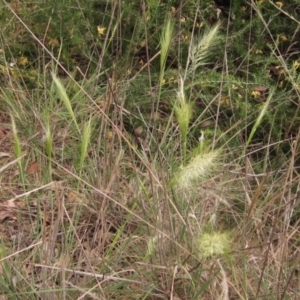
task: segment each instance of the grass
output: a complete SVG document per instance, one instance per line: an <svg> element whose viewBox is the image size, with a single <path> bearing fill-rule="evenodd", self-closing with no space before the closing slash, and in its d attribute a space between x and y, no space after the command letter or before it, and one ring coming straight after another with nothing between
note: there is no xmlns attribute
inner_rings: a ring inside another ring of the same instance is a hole
<svg viewBox="0 0 300 300"><path fill-rule="evenodd" d="M80 0L60 5L45 0L44 5L15 1L11 4L3 0L0 63L0 207L0 299L299 299L299 211L298 207L299 99L299 55L293 51L299 23L288 6L263 2L223 8L217 20L214 1L205 1L198 5L195 0L178 7L171 1L147 1L139 8L134 2L102 1L86 4ZM272 18L283 10L285 16L279 29ZM242 26L246 20L250 26Z"/></svg>

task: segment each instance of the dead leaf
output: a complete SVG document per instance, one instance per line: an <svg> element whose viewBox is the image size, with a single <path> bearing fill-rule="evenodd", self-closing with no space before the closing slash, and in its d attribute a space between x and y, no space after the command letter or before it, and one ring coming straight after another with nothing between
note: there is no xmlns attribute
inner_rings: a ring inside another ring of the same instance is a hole
<svg viewBox="0 0 300 300"><path fill-rule="evenodd" d="M8 154L10 153L0 152L0 158L5 157L9 157L12 155Z"/></svg>
<svg viewBox="0 0 300 300"><path fill-rule="evenodd" d="M285 73L283 68L280 66L273 66L275 65L269 67L269 72L270 76L274 78L275 76L275 78L280 76L283 75L285 74L283 73Z"/></svg>
<svg viewBox="0 0 300 300"><path fill-rule="evenodd" d="M38 173L40 168L39 169L39 164L36 162L33 163L28 167L27 172L28 175L33 175L37 173Z"/></svg>
<svg viewBox="0 0 300 300"><path fill-rule="evenodd" d="M8 218L15 220L17 219L13 212L8 210L1 210L0 213L0 222L2 222L6 220Z"/></svg>
<svg viewBox="0 0 300 300"><path fill-rule="evenodd" d="M10 208L15 208L17 207L14 201L12 200L6 200L8 201L3 201L5 202L1 203L1 206L4 206L5 208L9 207Z"/></svg>
<svg viewBox="0 0 300 300"><path fill-rule="evenodd" d="M138 126L138 127L134 129L134 134L138 137L140 137L142 135L143 131L143 127L142 126Z"/></svg>
<svg viewBox="0 0 300 300"><path fill-rule="evenodd" d="M25 201L18 199L15 201L14 202L16 207L20 208L24 208L28 205L25 203ZM33 206L37 206L32 204L34 203L34 202L32 200L31 205Z"/></svg>
<svg viewBox="0 0 300 300"><path fill-rule="evenodd" d="M254 91L262 93L264 93L268 91L268 87L262 86L258 86L254 88Z"/></svg>
<svg viewBox="0 0 300 300"><path fill-rule="evenodd" d="M83 202L83 196L79 193L75 191L70 191L67 196L68 201L69 203L73 203L82 204Z"/></svg>
<svg viewBox="0 0 300 300"><path fill-rule="evenodd" d="M4 138L6 134L6 131L0 127L0 138Z"/></svg>

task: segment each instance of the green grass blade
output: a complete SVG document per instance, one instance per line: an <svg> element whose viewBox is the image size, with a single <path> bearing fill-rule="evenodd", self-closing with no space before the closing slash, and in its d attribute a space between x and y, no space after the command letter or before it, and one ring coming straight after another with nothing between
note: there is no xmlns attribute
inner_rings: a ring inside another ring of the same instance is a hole
<svg viewBox="0 0 300 300"><path fill-rule="evenodd" d="M60 98L63 102L75 125L79 133L80 133L80 130L71 104L70 100L64 87L60 81L56 76L56 75L52 73L52 77L56 87L58 93Z"/></svg>

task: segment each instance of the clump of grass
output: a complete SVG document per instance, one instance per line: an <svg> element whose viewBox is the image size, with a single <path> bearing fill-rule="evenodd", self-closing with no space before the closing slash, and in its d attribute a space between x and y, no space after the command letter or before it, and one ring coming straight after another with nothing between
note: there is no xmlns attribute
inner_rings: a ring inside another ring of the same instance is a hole
<svg viewBox="0 0 300 300"><path fill-rule="evenodd" d="M188 164L182 167L176 176L176 182L179 187L187 189L193 186L195 182L205 175L214 168L216 160L219 156L219 151L206 151L206 153L201 153L192 158ZM206 30L200 39L190 47L189 57L188 58L186 68L186 76L195 72L197 68L204 65L209 57L210 51L218 42L218 33L220 25L219 23L211 28ZM173 104L175 114L180 130L182 142L182 150L184 161L186 160L187 154L187 150L188 132L193 115L193 102L187 100L185 93L185 80L181 75L179 78L179 85L176 99ZM203 145L203 140L201 140L199 144Z"/></svg>
<svg viewBox="0 0 300 300"><path fill-rule="evenodd" d="M226 47L217 47L220 37L226 30L222 22L210 27L197 22L212 10L210 22L216 18L212 1L188 1L181 7L170 7L170 1L156 0L141 8L133 1L98 1L93 14L97 24L90 22L91 3L75 1L52 18L60 21L76 19L81 22L60 28L50 17L48 24L35 28L41 45L49 48L50 42L59 54L41 48L30 52L34 45L28 44L28 53L40 54L38 69L34 63L26 68L18 63L13 72L1 63L0 162L6 165L0 169L1 206L0 211L1 233L8 242L0 246L0 296L13 299L81 299L85 298L98 299L213 299L286 298L294 297L298 289L297 261L299 213L297 209L299 133L296 121L292 141L287 152L278 152L281 159L277 169L270 163L273 143L259 143L259 135L264 128L271 141L272 131L263 127L275 110L283 115L286 107L293 109L289 96L269 88L269 95L261 95L257 104L251 103L252 76L265 86L270 83L267 78L268 71L267 62L258 74L250 59L259 53L252 43L252 34L242 40L250 47L243 55L231 56L241 44L233 42L243 34L239 32L226 38ZM149 94L158 103L164 96L172 98L172 109L152 123L147 121ZM13 27L18 29L15 44L25 31L9 14L10 26L3 25L2 49L13 56L20 52L11 41ZM69 71L75 65L74 73L58 72L52 79L48 77L49 60L57 61L56 56L66 64ZM137 119L147 128L145 137L124 126L124 116ZM36 12L15 0L11 7L31 27L30 16ZM212 120L221 150L216 150L208 130L201 126L204 116ZM149 59L141 65L135 63L136 47L146 43ZM171 69L168 61L169 55L176 62L186 62L185 71ZM38 83L28 86L28 76L21 76L32 68L38 76ZM40 174L26 174L26 166L34 160L39 166ZM297 73L290 71L293 93L297 90ZM229 31L243 14L244 10L230 20ZM49 16L39 9L39 19L47 21ZM242 32L258 24L251 19ZM52 11L53 1L46 1L47 13ZM63 31L62 36L51 39L47 35ZM154 23L166 17L162 12L171 13L166 22ZM11 115L11 119L6 122L1 110ZM213 54L225 52L227 60ZM81 97L76 86L85 91L85 97ZM172 83L162 84L177 73ZM22 154L26 150L28 160L24 162ZM77 36L87 28L88 35ZM159 92L151 85L157 81ZM268 32L267 24L259 32ZM241 6L234 4L235 14ZM278 62L275 56L266 60ZM178 57L174 57L174 49L178 49ZM20 69L24 72L13 78ZM27 181L20 180L20 172ZM147 149L148 142L155 146ZM14 163L23 160L19 167ZM260 153L255 160L253 153ZM25 38L21 46L26 48ZM184 24L184 15L189 16Z"/></svg>
<svg viewBox="0 0 300 300"><path fill-rule="evenodd" d="M164 75L164 71L166 66L167 56L168 55L172 40L174 27L174 21L169 17L168 17L164 26L163 27L163 31L161 35L160 42L161 53L160 54L160 68L161 72L160 79L163 79Z"/></svg>
<svg viewBox="0 0 300 300"><path fill-rule="evenodd" d="M53 81L56 87L60 98L64 104L75 125L80 135L80 130L77 122L76 117L73 110L69 96L68 96L66 91L60 80L57 78L55 74L52 74Z"/></svg>
<svg viewBox="0 0 300 300"><path fill-rule="evenodd" d="M214 256L224 256L230 254L228 253L232 251L232 239L229 232L205 232L200 236L199 241L199 255L204 258L206 258Z"/></svg>
<svg viewBox="0 0 300 300"><path fill-rule="evenodd" d="M47 112L45 115L46 126L45 124L45 146L46 154L48 158L49 175L51 179L52 169L52 157L53 145L53 141L51 129L49 117L49 115Z"/></svg>
<svg viewBox="0 0 300 300"><path fill-rule="evenodd" d="M19 172L23 185L25 185L25 177L23 165L22 156L22 148L21 143L19 138L17 129L13 114L9 117L11 118L12 126L14 141L14 145L15 155L18 161Z"/></svg>
<svg viewBox="0 0 300 300"><path fill-rule="evenodd" d="M182 78L180 78L180 85L176 100L174 102L174 110L175 114L179 127L181 135L182 141L183 158L185 159L187 154L187 145L188 133L189 125L191 121L193 114L193 104L187 100L184 91L184 83Z"/></svg>
<svg viewBox="0 0 300 300"><path fill-rule="evenodd" d="M210 151L199 154L192 158L188 164L180 168L179 172L175 175L175 179L173 179L172 184L174 184L181 189L190 189L194 186L197 186L197 182L201 182L201 179L205 179L216 167L217 162L220 158L220 150L213 150L215 151Z"/></svg>
<svg viewBox="0 0 300 300"><path fill-rule="evenodd" d="M193 75L198 68L204 66L212 56L212 50L218 46L220 40L220 36L219 32L221 23L217 23L217 24L211 27L206 29L200 37L195 37L193 42L190 47L189 51L187 64L186 68L187 72L186 71L186 76Z"/></svg>
<svg viewBox="0 0 300 300"><path fill-rule="evenodd" d="M80 156L80 160L79 165L81 170L83 169L84 163L85 160L87 155L88 149L89 144L90 144L91 135L92 127L91 129L92 124L92 120L90 119L89 121L84 123L83 128L83 130L81 140Z"/></svg>
<svg viewBox="0 0 300 300"><path fill-rule="evenodd" d="M163 27L163 31L160 38L160 65L159 80L158 87L159 85L158 96L158 102L160 99L163 82L165 71L167 58L171 45L173 34L174 27L174 23L172 19L168 17ZM158 106L157 104L156 111L158 110Z"/></svg>

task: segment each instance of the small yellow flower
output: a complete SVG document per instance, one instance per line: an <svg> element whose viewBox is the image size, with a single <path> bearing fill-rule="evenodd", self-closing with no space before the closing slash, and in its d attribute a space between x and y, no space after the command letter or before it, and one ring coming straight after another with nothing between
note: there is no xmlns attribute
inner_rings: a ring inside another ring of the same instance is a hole
<svg viewBox="0 0 300 300"><path fill-rule="evenodd" d="M141 47L145 47L146 45L146 41L144 39L140 44Z"/></svg>
<svg viewBox="0 0 300 300"><path fill-rule="evenodd" d="M221 98L220 103L222 105L228 105L226 106L230 105L230 98L227 96L225 96Z"/></svg>
<svg viewBox="0 0 300 300"><path fill-rule="evenodd" d="M261 95L262 94L258 91L254 91L250 94L255 98L259 98Z"/></svg>
<svg viewBox="0 0 300 300"><path fill-rule="evenodd" d="M60 44L58 39L56 38L50 38L48 42L49 46L58 47L59 47Z"/></svg>
<svg viewBox="0 0 300 300"><path fill-rule="evenodd" d="M300 65L300 62L297 60L293 62L292 69L294 71L296 71Z"/></svg>
<svg viewBox="0 0 300 300"><path fill-rule="evenodd" d="M184 42L188 41L189 40L189 36L187 35L182 35L181 37Z"/></svg>
<svg viewBox="0 0 300 300"><path fill-rule="evenodd" d="M106 27L97 26L97 31L99 36L100 34L100 36L105 34Z"/></svg>
<svg viewBox="0 0 300 300"><path fill-rule="evenodd" d="M199 23L196 23L196 25L198 28L202 28L203 27L205 23L203 21Z"/></svg>
<svg viewBox="0 0 300 300"><path fill-rule="evenodd" d="M29 62L27 57L22 56L22 58L21 56L18 60L18 63L22 66L24 66L28 64L28 62Z"/></svg>
<svg viewBox="0 0 300 300"><path fill-rule="evenodd" d="M275 3L280 9L282 8L283 4L283 3L279 1Z"/></svg>
<svg viewBox="0 0 300 300"><path fill-rule="evenodd" d="M185 23L186 21L186 19L183 15L180 20L181 23Z"/></svg>
<svg viewBox="0 0 300 300"><path fill-rule="evenodd" d="M177 78L176 78L173 76L171 76L168 80L169 83L176 83L177 82Z"/></svg>
<svg viewBox="0 0 300 300"><path fill-rule="evenodd" d="M279 35L280 40L283 41L287 41L288 39L285 34L284 35L283 33Z"/></svg>
<svg viewBox="0 0 300 300"><path fill-rule="evenodd" d="M105 108L105 107L107 103L108 102L104 99L103 98L99 99L96 101L99 106L101 109Z"/></svg>
<svg viewBox="0 0 300 300"><path fill-rule="evenodd" d="M106 133L106 137L108 140L112 140L114 136L114 133L111 131L109 131Z"/></svg>

